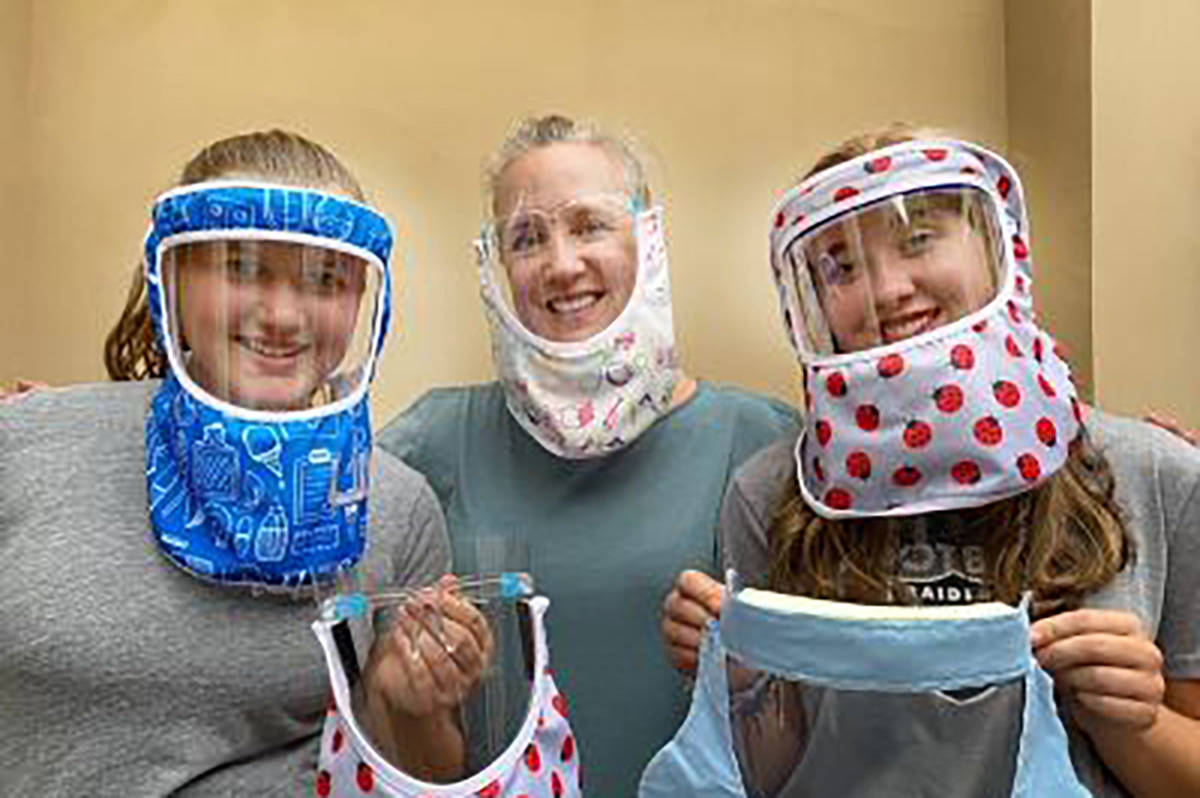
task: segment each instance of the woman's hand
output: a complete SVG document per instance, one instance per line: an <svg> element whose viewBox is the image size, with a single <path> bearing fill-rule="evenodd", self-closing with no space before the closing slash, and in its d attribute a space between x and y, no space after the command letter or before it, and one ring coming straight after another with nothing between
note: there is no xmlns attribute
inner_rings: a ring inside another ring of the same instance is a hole
<svg viewBox="0 0 1200 798"><path fill-rule="evenodd" d="M10 403L38 389L44 389L50 387L47 383L22 379L18 378L13 389L8 389L0 385L0 404Z"/></svg>
<svg viewBox="0 0 1200 798"><path fill-rule="evenodd" d="M465 761L465 748L455 712L491 662L495 642L487 620L468 600L456 594L457 579L446 575L437 586L398 608L391 628L377 637L364 670L364 715L374 743L387 758L413 776L429 779L451 779L461 777Z"/></svg>
<svg viewBox="0 0 1200 798"><path fill-rule="evenodd" d="M417 717L431 714L441 708L455 708L462 702L490 662L494 645L492 634L485 617L468 601L455 593L456 579L448 575L440 581L438 587L399 607L392 628L375 641L363 678L368 690L378 692L392 713Z"/></svg>
<svg viewBox="0 0 1200 798"><path fill-rule="evenodd" d="M1133 731L1149 728L1155 721L1164 697L1165 681L1162 672L1163 657L1159 649L1144 631L1136 615L1125 611L1080 609L1037 620L1031 628L1034 653L1040 665L1051 673L1057 689L1066 694L1072 705L1074 717L1086 733L1117 728Z"/></svg>
<svg viewBox="0 0 1200 798"><path fill-rule="evenodd" d="M1200 446L1200 430L1189 429L1174 418L1168 415L1152 411L1144 416L1144 420L1170 432L1195 446Z"/></svg>
<svg viewBox="0 0 1200 798"><path fill-rule="evenodd" d="M664 601L661 630L671 664L680 671L689 674L695 673L700 646L708 620L718 618L723 590L720 582L699 571L685 570L679 574L673 588Z"/></svg>

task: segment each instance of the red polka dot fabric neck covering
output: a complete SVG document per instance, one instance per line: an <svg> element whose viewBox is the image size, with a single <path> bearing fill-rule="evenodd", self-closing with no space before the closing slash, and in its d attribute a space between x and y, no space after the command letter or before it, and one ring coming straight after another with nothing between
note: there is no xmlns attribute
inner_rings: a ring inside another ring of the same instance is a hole
<svg viewBox="0 0 1200 798"><path fill-rule="evenodd" d="M401 798L572 798L580 797L580 755L568 721L568 703L556 687L549 665L544 620L549 601L537 595L529 600L533 631L535 675L529 711L518 733L499 757L476 774L457 782L437 784L423 782L395 768L374 749L352 711L349 685L332 631L334 622L319 619L312 626L323 649L335 698L327 713L319 752L316 792L317 796Z"/></svg>
<svg viewBox="0 0 1200 798"><path fill-rule="evenodd" d="M978 146L955 140L920 140L890 146L834 166L807 179L785 195L773 211L770 237L772 265L787 331L804 369L807 421L795 451L799 488L807 504L825 518L907 515L983 505L1030 489L1061 468L1082 421L1069 369L1050 335L1036 325L1032 303L1028 224L1020 178L1002 158ZM999 239L997 291L986 305L948 323L904 339L853 352L832 352L817 345L823 320L814 318L811 277L787 256L794 242L856 209L915 192L966 187L979 196Z"/></svg>

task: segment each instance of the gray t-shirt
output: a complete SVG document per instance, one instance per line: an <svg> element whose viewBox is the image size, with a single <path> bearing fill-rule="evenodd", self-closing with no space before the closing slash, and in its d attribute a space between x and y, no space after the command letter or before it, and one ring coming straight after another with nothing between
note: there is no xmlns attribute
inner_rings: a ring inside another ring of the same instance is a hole
<svg viewBox="0 0 1200 798"><path fill-rule="evenodd" d="M143 424L157 381L90 385L37 393L0 408L0 679L0 795L110 796L312 795L319 729L330 692L321 652L309 626L315 615L314 603L206 584L167 562L148 533ZM361 567L365 573L391 584L427 583L449 569L448 543L438 502L424 479L390 455L376 451L373 468L368 546Z"/></svg>
<svg viewBox="0 0 1200 798"><path fill-rule="evenodd" d="M1087 416L1087 431L1108 460L1115 478L1115 495L1136 548L1136 562L1084 602L1091 607L1128 610L1136 613L1163 652L1167 677L1178 679L1200 679L1200 450L1156 427L1091 409ZM769 562L768 530L771 516L784 493L795 490L794 439L772 445L752 457L734 477L722 507L721 528L724 564L737 570L747 584L765 586ZM954 603L987 600L981 549L931 525L901 546L898 574L916 589L918 597L926 603ZM1070 739L1072 760L1081 779L1098 796L1123 796L1127 794L1067 716L1065 721ZM946 767L969 766L973 760L945 756ZM964 784L978 778L978 774L962 773Z"/></svg>

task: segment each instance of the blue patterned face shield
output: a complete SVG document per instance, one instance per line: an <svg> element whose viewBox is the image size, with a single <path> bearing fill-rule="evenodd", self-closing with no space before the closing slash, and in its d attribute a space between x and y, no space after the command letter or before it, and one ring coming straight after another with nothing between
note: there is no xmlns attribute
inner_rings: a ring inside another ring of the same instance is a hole
<svg viewBox="0 0 1200 798"><path fill-rule="evenodd" d="M365 547L367 479L371 445L367 395L390 318L390 226L380 214L343 196L288 186L221 181L191 185L167 193L156 201L145 245L146 276L152 320L171 369L153 401L147 423L147 482L153 531L162 551L174 562L197 576L220 582L289 587L321 580L358 561Z"/></svg>

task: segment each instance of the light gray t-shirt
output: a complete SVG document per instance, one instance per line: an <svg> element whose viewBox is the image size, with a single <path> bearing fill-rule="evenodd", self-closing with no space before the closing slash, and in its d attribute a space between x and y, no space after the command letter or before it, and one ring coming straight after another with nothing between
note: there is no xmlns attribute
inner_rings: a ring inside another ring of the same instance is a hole
<svg viewBox="0 0 1200 798"><path fill-rule="evenodd" d="M148 533L143 424L157 381L89 385L37 393L0 408L0 730L0 795L123 796L312 795L318 735L330 691L321 652L309 626L315 615L314 603L203 583L166 561ZM427 583L449 569L449 549L439 504L424 479L390 455L376 451L371 482L369 540L361 569L372 577L393 584Z"/></svg>
<svg viewBox="0 0 1200 798"><path fill-rule="evenodd" d="M1133 611L1163 651L1166 676L1176 679L1200 679L1200 450L1154 426L1091 409L1087 416L1087 430L1110 464L1115 480L1115 495L1136 548L1136 561L1104 588L1086 599L1085 606ZM774 444L749 459L732 480L722 509L721 532L725 567L736 569L748 585L765 586L769 563L768 532L771 516L784 494L795 490L794 439ZM932 526L902 544L898 572L924 603L962 603L988 599L981 549ZM1123 796L1127 793L1098 758L1087 738L1065 717L1073 762L1081 779L1098 796ZM945 767L970 767L975 760L946 755ZM962 772L961 783L974 783L982 774Z"/></svg>

